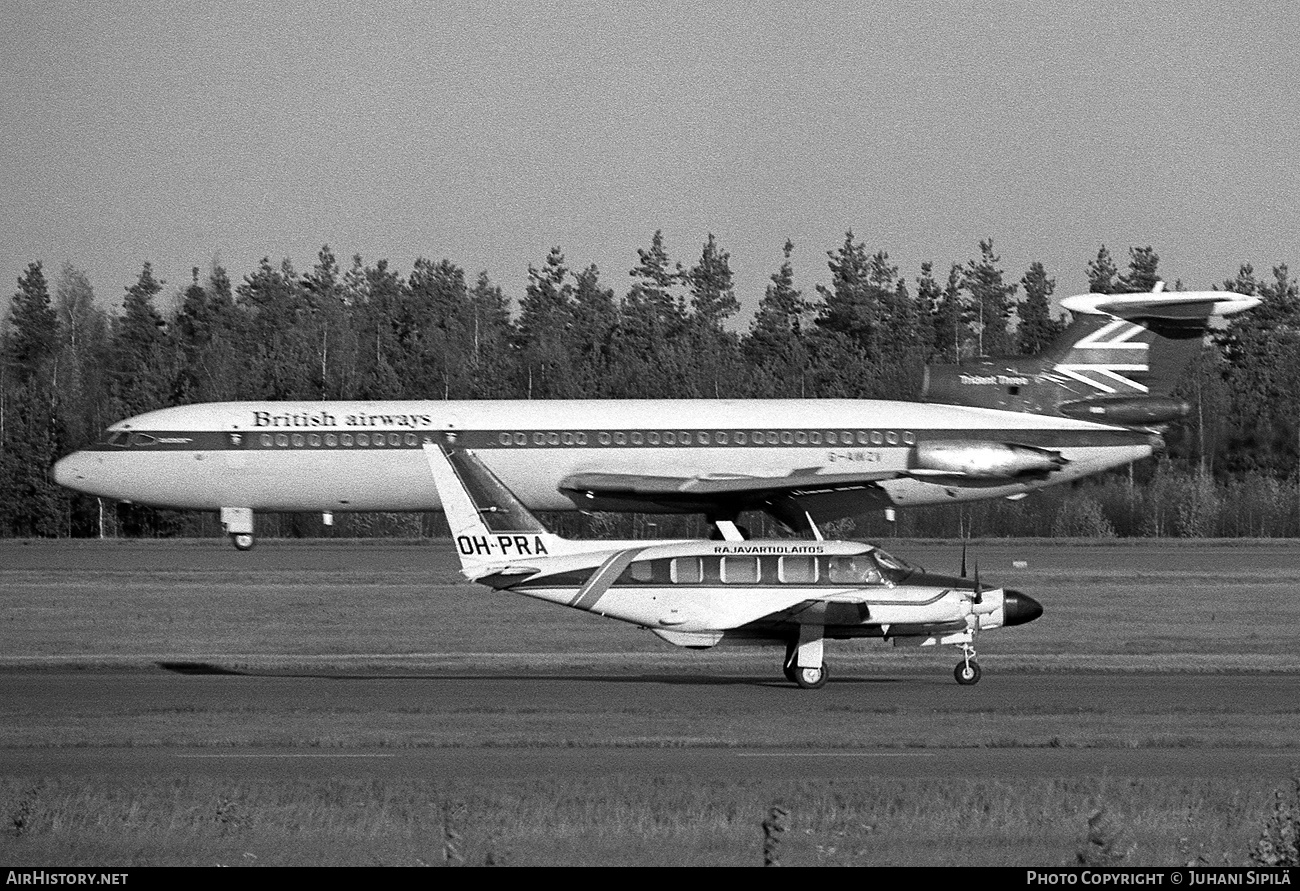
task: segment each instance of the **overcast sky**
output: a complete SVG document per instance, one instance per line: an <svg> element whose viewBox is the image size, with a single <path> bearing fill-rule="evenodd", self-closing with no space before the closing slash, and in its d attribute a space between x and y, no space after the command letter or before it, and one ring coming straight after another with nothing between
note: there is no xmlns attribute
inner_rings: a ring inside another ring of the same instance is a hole
<svg viewBox="0 0 1300 891"><path fill-rule="evenodd" d="M991 236L1011 279L1038 259L1058 281L1057 296L1086 290L1085 265L1105 243L1123 268L1130 246L1154 246L1166 278L1204 289L1231 277L1245 260L1263 274L1282 261L1299 270L1297 199L1300 195L1300 3L1157 2L1151 3L1003 2L702 3L186 2L5 0L0 6L0 263L5 303L29 261L42 260L51 279L66 261L88 272L100 298L115 303L148 259L174 292L216 257L239 282L265 254L306 270L326 242L341 258L386 259L404 275L420 255L485 271L517 301L533 265L559 244L574 269L596 262L606 285L624 294L637 253L662 228L670 255L690 266L710 231L729 252L745 314L752 312L789 236L794 240L796 281L808 292L828 278L825 259L850 228L870 249L885 249L911 282L929 259L939 273L978 254L978 240Z"/></svg>

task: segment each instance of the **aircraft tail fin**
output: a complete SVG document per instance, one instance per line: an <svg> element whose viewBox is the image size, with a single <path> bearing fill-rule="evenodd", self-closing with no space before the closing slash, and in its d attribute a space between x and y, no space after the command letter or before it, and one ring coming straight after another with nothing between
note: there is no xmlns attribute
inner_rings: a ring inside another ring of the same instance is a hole
<svg viewBox="0 0 1300 891"><path fill-rule="evenodd" d="M537 572L527 563L531 559L550 557L580 549L567 540L550 532L473 452L445 444L425 441L423 449L461 561L463 574L474 581L491 575L516 577Z"/></svg>
<svg viewBox="0 0 1300 891"><path fill-rule="evenodd" d="M1046 350L1034 356L1005 359L984 359L958 365L927 367L924 398L928 401L1058 415L1128 426L1154 426L1177 420L1189 411L1186 403L1171 395L1203 348L1204 336L1215 320L1250 309L1259 303L1258 298L1227 292L1163 292L1163 281L1151 293L1111 295L1089 294L1066 298L1061 305L1075 314L1074 320Z"/></svg>

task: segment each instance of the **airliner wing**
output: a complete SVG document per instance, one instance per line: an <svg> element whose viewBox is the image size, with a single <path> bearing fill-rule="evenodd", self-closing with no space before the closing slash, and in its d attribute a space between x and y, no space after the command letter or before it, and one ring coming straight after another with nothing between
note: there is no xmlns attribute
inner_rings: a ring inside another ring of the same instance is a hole
<svg viewBox="0 0 1300 891"><path fill-rule="evenodd" d="M839 474L818 473L811 469L777 477L672 477L606 473L579 473L563 479L559 489L582 510L703 513L715 516L735 515L744 510L765 510L788 524L794 519L801 526L806 523L805 510L824 520L862 513L875 500L887 507L888 499L876 484L881 481L908 475L906 470L859 471Z"/></svg>

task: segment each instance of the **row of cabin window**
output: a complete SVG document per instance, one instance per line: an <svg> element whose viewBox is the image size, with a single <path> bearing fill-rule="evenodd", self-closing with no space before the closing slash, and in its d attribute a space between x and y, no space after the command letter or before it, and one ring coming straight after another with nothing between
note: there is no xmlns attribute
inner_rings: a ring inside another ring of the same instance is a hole
<svg viewBox="0 0 1300 891"><path fill-rule="evenodd" d="M259 436L262 447L331 447L368 447L401 446L414 447L419 445L419 437L414 433L374 433L340 434L264 433Z"/></svg>
<svg viewBox="0 0 1300 891"><path fill-rule="evenodd" d="M916 438L913 432L882 431L786 430L720 431L604 431L594 434L597 444L618 446L699 445L822 445L882 445L915 444ZM497 438L502 446L550 445L584 446L589 444L589 434L585 432L532 432L501 432Z"/></svg>
<svg viewBox="0 0 1300 891"><path fill-rule="evenodd" d="M884 579L878 567L868 555L825 557L803 556L760 557L756 556L686 557L633 562L625 572L621 581L628 582L670 584L698 584L716 582L735 584L781 583L786 584L815 584L819 583L851 585L881 584Z"/></svg>

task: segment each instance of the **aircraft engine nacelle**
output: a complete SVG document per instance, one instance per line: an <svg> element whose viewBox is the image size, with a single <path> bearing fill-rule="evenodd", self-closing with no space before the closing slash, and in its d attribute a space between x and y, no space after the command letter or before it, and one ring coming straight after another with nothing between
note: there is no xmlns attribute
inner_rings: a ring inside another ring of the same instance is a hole
<svg viewBox="0 0 1300 891"><path fill-rule="evenodd" d="M1169 423L1186 417L1190 411L1190 405L1185 401L1165 396L1110 396L1071 401L1061 404L1058 409L1062 415L1076 419L1130 426L1148 426Z"/></svg>
<svg viewBox="0 0 1300 891"><path fill-rule="evenodd" d="M968 478L1007 479L1029 476L1042 476L1059 469L1068 462L1059 452L1031 446L1006 443L984 443L954 440L922 442L915 447L912 469L939 474L951 474Z"/></svg>

